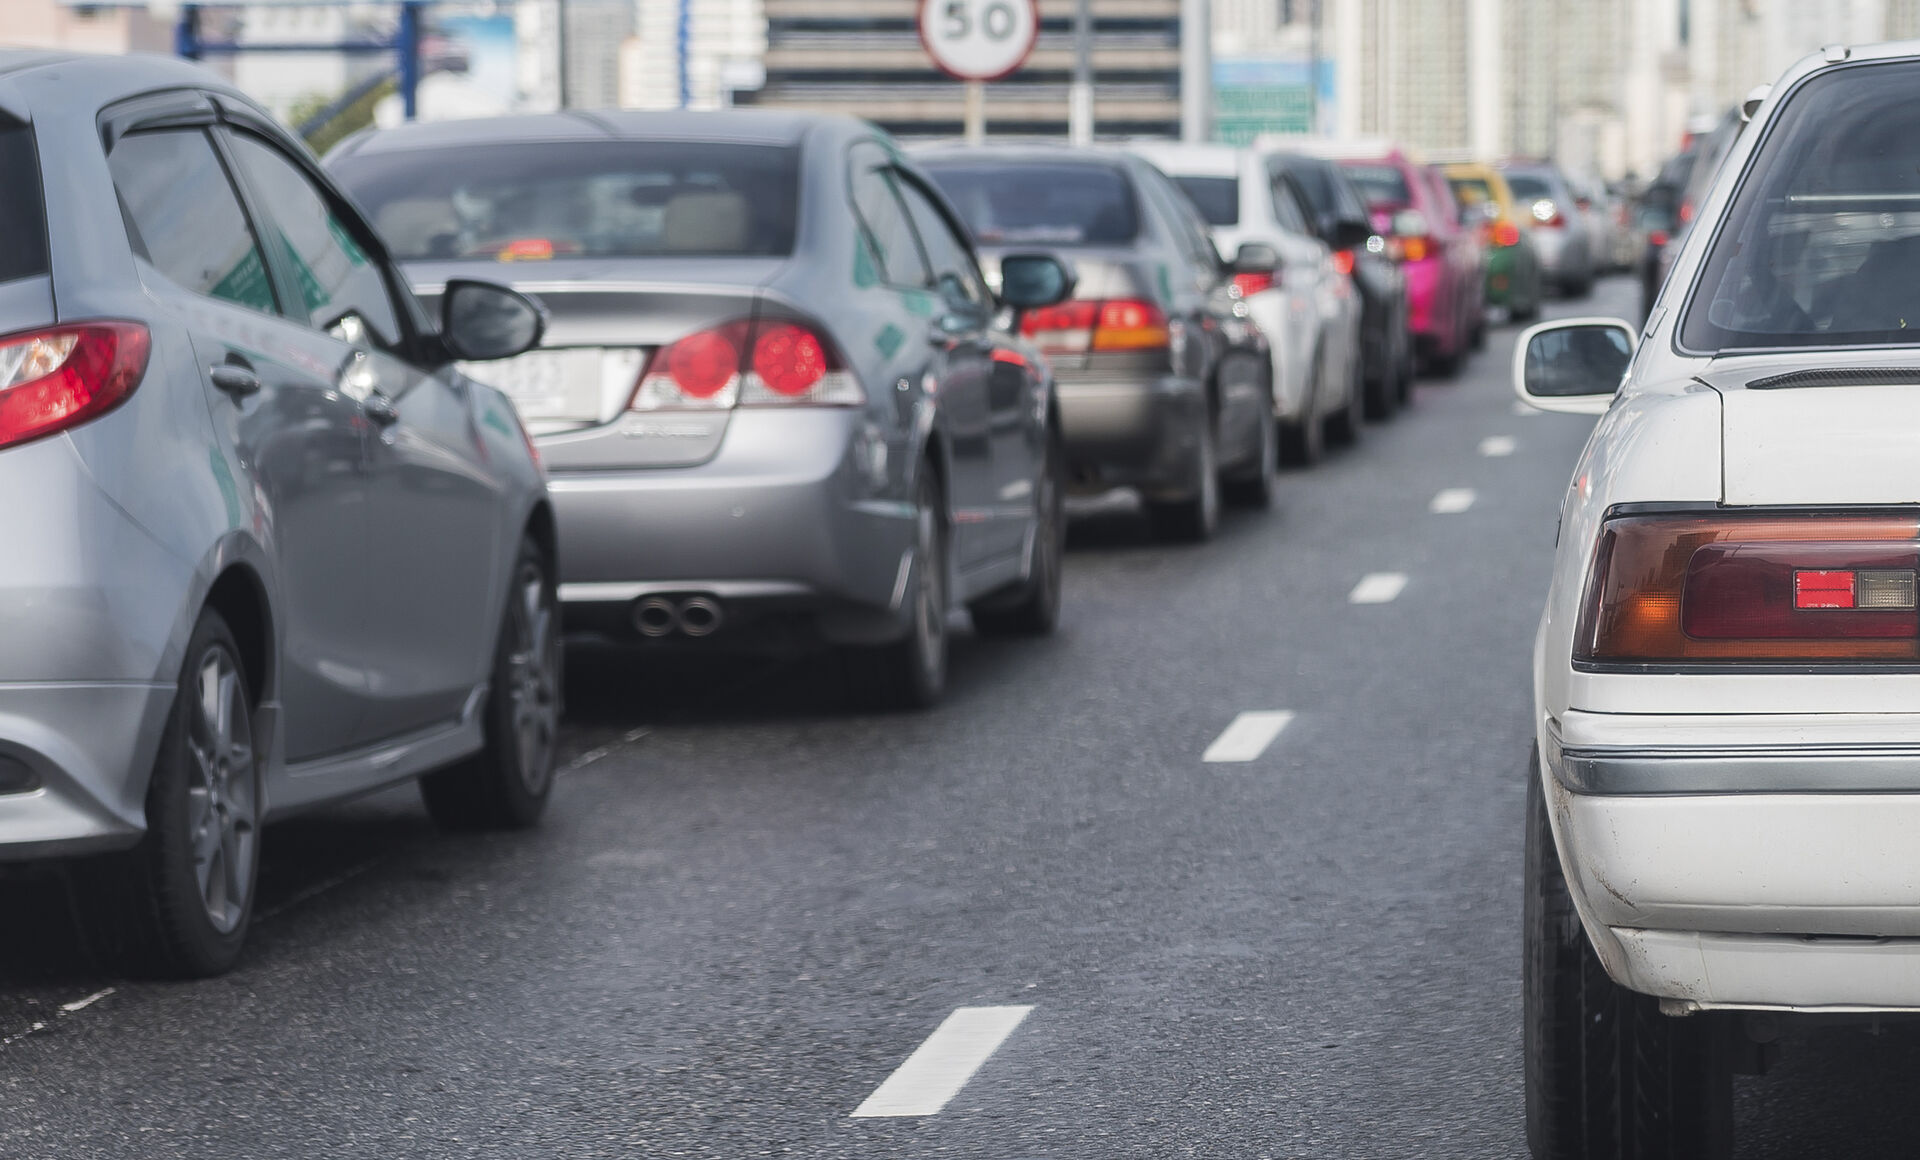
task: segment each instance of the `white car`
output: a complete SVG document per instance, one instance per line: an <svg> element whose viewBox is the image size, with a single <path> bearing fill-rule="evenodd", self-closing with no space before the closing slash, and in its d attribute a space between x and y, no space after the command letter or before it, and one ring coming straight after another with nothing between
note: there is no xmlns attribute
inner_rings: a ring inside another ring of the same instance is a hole
<svg viewBox="0 0 1920 1160"><path fill-rule="evenodd" d="M1785 1020L1920 1011L1920 256L1920 44L1827 50L1793 67L1755 112L1701 208L1642 334L1617 319L1548 322L1523 334L1513 369L1517 391L1540 409L1601 414L1564 499L1554 572L1534 654L1535 742L1525 866L1525 1049L1528 1140L1536 1158L1725 1156L1730 1148L1730 1073L1761 1067Z"/></svg>
<svg viewBox="0 0 1920 1160"><path fill-rule="evenodd" d="M1362 303L1348 273L1339 268L1334 249L1314 232L1313 218L1258 151L1221 145L1141 144L1128 149L1154 163L1184 190L1210 225L1216 246L1235 269L1234 283L1255 323L1267 336L1272 350L1275 415L1281 426L1283 456L1291 462L1304 465L1318 458L1327 438L1349 444L1359 436L1364 407L1359 342Z"/></svg>

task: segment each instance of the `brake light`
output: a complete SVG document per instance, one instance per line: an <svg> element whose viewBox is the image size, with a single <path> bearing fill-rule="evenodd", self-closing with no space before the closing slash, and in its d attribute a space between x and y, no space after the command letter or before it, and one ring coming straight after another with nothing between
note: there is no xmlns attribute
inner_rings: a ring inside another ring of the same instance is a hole
<svg viewBox="0 0 1920 1160"><path fill-rule="evenodd" d="M1518 245L1520 241L1520 232L1517 224L1511 221L1503 220L1493 224L1490 233L1491 244L1497 247L1509 247Z"/></svg>
<svg viewBox="0 0 1920 1160"><path fill-rule="evenodd" d="M758 322L734 321L690 334L655 352L641 375L629 405L629 410L690 409L726 409L736 405L857 404L865 402L864 393L821 332L804 322L777 319Z"/></svg>
<svg viewBox="0 0 1920 1160"><path fill-rule="evenodd" d="M1273 273L1241 273L1234 276L1232 284L1241 297L1246 298L1273 288L1277 281Z"/></svg>
<svg viewBox="0 0 1920 1160"><path fill-rule="evenodd" d="M1605 663L1734 660L1805 662L1920 659L1920 611L1916 611L1916 587L1920 585L1920 518L1904 515L1853 516L1633 516L1610 520L1603 532L1575 641L1575 659Z"/></svg>
<svg viewBox="0 0 1920 1160"><path fill-rule="evenodd" d="M150 353L150 331L142 324L116 321L78 324L0 338L0 447L15 445L65 430L112 410L131 394L143 377Z"/></svg>
<svg viewBox="0 0 1920 1160"><path fill-rule="evenodd" d="M1398 257L1404 261L1421 261L1426 259L1434 247L1427 237L1399 237L1394 239Z"/></svg>
<svg viewBox="0 0 1920 1160"><path fill-rule="evenodd" d="M1334 252L1331 257L1332 264L1336 272L1344 276L1351 276L1355 266L1355 257L1352 250L1340 250Z"/></svg>
<svg viewBox="0 0 1920 1160"><path fill-rule="evenodd" d="M1540 223L1549 227L1564 227L1565 219L1556 203L1550 199L1539 199L1531 204L1530 213Z"/></svg>
<svg viewBox="0 0 1920 1160"><path fill-rule="evenodd" d="M1678 213L1678 219L1681 224L1687 224L1693 219L1695 208L1692 199L1682 201Z"/></svg>
<svg viewBox="0 0 1920 1160"><path fill-rule="evenodd" d="M1648 240L1651 245L1657 248L1666 246L1670 240L1668 231L1656 229L1651 231L1648 236Z"/></svg>
<svg viewBox="0 0 1920 1160"><path fill-rule="evenodd" d="M1169 345L1170 335L1165 316L1158 306L1148 300L1130 299L1074 300L1028 311L1022 318L1022 333L1033 338L1045 353L1083 353L1087 351L1120 351L1164 348Z"/></svg>

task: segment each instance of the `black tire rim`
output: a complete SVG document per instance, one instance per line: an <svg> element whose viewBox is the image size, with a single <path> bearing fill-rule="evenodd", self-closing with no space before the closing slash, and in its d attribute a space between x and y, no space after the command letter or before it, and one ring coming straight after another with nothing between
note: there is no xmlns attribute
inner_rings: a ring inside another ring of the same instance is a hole
<svg viewBox="0 0 1920 1160"><path fill-rule="evenodd" d="M248 910L258 852L258 789L247 691L235 660L224 645L214 644L203 653L193 671L186 735L188 763L186 824L193 872L206 915L217 933L229 934L239 926Z"/></svg>
<svg viewBox="0 0 1920 1160"><path fill-rule="evenodd" d="M506 679L510 725L523 786L533 796L542 793L550 780L559 721L559 643L550 589L539 566L527 560L517 573L510 609L511 648L508 654Z"/></svg>

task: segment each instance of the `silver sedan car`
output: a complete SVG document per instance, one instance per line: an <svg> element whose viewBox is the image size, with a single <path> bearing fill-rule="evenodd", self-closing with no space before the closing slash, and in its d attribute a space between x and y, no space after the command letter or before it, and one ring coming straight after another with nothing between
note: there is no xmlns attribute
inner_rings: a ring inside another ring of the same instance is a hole
<svg viewBox="0 0 1920 1160"><path fill-rule="evenodd" d="M1048 364L1017 333L1019 309L1049 305L1072 293L1069 271L1049 255L1013 256L998 294L988 288L963 229L944 200L878 129L853 119L744 111L719 113L567 113L406 126L349 139L327 161L368 210L429 302L476 269L507 277L550 307L554 321L542 350L473 371L513 397L550 471L561 539L561 595L568 628L631 644L708 648L824 644L845 648L857 697L902 708L932 703L945 685L948 611L965 606L982 632L1047 632L1057 613L1063 533L1056 403Z"/></svg>
<svg viewBox="0 0 1920 1160"><path fill-rule="evenodd" d="M234 962L249 925L264 822L421 775L430 811L453 825L529 825L549 793L559 709L553 523L542 476L506 398L459 375L455 361L519 353L540 337L537 306L508 288L473 281L448 288L438 322L424 314L373 232L271 116L212 74L173 60L0 52L0 428L0 533L0 856L2 862L98 854L71 867L88 903L80 910L137 970L182 975L217 973Z"/></svg>

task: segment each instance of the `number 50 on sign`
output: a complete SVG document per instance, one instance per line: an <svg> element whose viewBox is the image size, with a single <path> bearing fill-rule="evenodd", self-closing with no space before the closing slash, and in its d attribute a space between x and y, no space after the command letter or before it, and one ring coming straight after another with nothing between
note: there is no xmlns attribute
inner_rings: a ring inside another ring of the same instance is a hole
<svg viewBox="0 0 1920 1160"><path fill-rule="evenodd" d="M976 81L998 80L1023 65L1036 40L1039 26L1036 0L920 0L919 31L923 43L937 67L957 79Z"/></svg>

